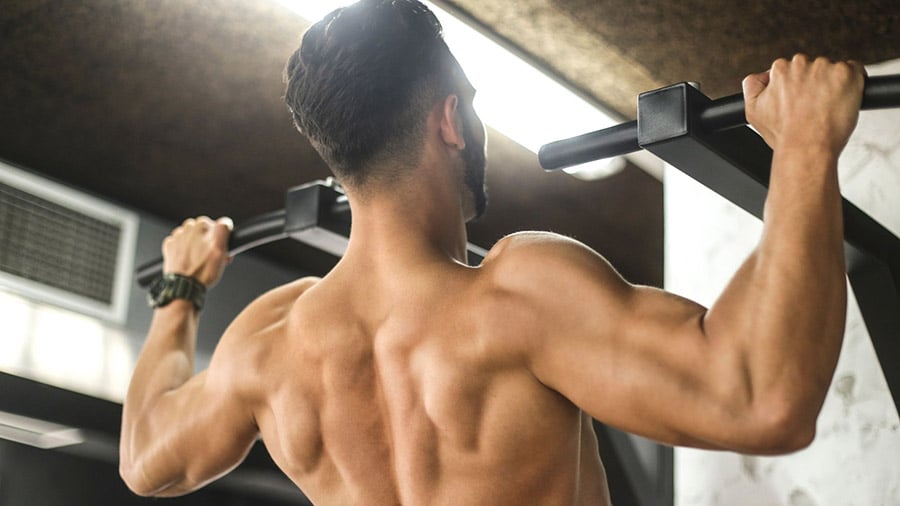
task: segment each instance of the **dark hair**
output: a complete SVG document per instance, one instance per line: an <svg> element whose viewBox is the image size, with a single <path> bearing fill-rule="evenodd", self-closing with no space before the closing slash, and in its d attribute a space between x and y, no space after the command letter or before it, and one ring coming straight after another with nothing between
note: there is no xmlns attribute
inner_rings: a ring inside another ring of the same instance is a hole
<svg viewBox="0 0 900 506"><path fill-rule="evenodd" d="M356 4L335 10L305 32L300 48L291 57L286 68L287 87L285 100L293 115L295 126L304 133L338 178L345 184L362 185L372 175L366 170L381 162L410 165L420 157L427 112L442 95L451 94L453 85L452 69L455 62L443 39L442 27L432 12L417 0L362 0Z"/></svg>

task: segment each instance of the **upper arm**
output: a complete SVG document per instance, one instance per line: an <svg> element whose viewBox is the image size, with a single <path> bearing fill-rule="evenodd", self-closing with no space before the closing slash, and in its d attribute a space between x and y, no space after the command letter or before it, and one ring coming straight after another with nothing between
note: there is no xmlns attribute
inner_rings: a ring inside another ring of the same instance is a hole
<svg viewBox="0 0 900 506"><path fill-rule="evenodd" d="M281 327L277 324L286 318L295 300L316 281L304 279L268 292L253 302L234 320L220 340L207 369L194 376L182 385L163 394L142 416L141 451L130 476L130 486L144 495L168 496L184 494L197 489L230 471L243 461L259 434L254 412L265 398L264 385L259 376L266 356L270 351L271 333Z"/></svg>
<svg viewBox="0 0 900 506"><path fill-rule="evenodd" d="M600 255L574 240L546 234L531 234L510 237L496 257L497 282L514 295L524 338L524 349L531 372L541 383L557 391L598 420L621 429L671 444L713 447L738 445L732 433L740 424L735 405L735 381L740 381L739 357L703 332L705 308L688 300L654 288L634 286L624 281Z"/></svg>

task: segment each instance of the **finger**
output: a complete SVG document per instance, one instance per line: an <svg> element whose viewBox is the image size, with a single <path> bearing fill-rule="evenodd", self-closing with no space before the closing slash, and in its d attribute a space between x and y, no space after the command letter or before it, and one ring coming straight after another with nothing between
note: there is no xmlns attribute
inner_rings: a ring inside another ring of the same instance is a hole
<svg viewBox="0 0 900 506"><path fill-rule="evenodd" d="M218 248L227 249L228 239L233 228L233 224L230 218L221 218L215 222L213 230L214 243Z"/></svg>
<svg viewBox="0 0 900 506"><path fill-rule="evenodd" d="M869 76L865 67L861 62L854 60L848 60L846 63L852 68L859 73L864 77Z"/></svg>
<svg viewBox="0 0 900 506"><path fill-rule="evenodd" d="M165 256L165 251L169 248L172 243L174 239L172 235L166 237L163 241L161 246L161 250Z"/></svg>
<svg viewBox="0 0 900 506"><path fill-rule="evenodd" d="M234 227L233 220L229 217L221 217L215 222L218 224L222 224L226 226L229 230L230 231L232 231Z"/></svg>
<svg viewBox="0 0 900 506"><path fill-rule="evenodd" d="M764 91L768 85L770 80L770 72L768 71L748 75L742 82L742 87L745 100L752 100L759 96Z"/></svg>
<svg viewBox="0 0 900 506"><path fill-rule="evenodd" d="M212 219L207 216L200 216L195 219L194 227L202 234L204 234L214 227L215 223Z"/></svg>

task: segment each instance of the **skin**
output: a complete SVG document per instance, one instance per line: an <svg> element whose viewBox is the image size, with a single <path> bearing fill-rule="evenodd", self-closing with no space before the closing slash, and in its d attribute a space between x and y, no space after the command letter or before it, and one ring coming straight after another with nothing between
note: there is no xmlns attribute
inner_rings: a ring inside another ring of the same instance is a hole
<svg viewBox="0 0 900 506"><path fill-rule="evenodd" d="M658 289L630 285L598 254L577 241L547 233L520 233L499 241L479 268L465 267L466 221L474 214L472 194L464 186L462 114L474 116L471 93L448 97L430 110L420 165L389 188L348 189L355 222L346 255L324 279L306 278L272 290L246 308L223 335L208 369L194 376L193 361L198 313L184 300L157 309L124 404L120 473L130 488L140 495L171 496L194 491L237 466L259 435L277 464L316 504L609 504L607 485L589 417L668 444L776 455L809 445L841 348L846 301L837 159L856 123L864 80L860 65L795 56L744 80L748 118L775 151L762 240L710 309ZM202 218L187 221L164 242L165 271L192 275L210 287L216 283L229 259L224 251L230 223ZM474 135L483 148L483 127Z"/></svg>

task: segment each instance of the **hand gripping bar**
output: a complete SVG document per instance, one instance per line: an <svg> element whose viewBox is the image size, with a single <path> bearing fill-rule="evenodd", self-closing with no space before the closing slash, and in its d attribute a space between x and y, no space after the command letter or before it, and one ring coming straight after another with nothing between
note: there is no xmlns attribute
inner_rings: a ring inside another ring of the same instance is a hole
<svg viewBox="0 0 900 506"><path fill-rule="evenodd" d="M542 146L539 152L539 162L545 170L556 170L601 159L624 155L640 150L637 121L629 121L609 128L554 142ZM747 124L743 94L735 94L712 101L700 114L700 125L704 131L719 131ZM895 108L900 107L900 74L892 75L867 77L860 110Z"/></svg>

